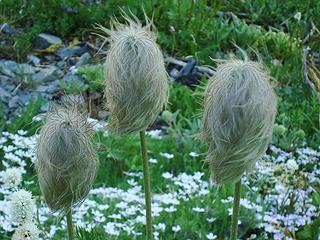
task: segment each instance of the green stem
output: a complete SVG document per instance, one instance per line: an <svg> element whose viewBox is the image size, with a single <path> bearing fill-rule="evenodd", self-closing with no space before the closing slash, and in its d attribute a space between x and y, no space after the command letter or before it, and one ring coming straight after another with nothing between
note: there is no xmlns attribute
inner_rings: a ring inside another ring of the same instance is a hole
<svg viewBox="0 0 320 240"><path fill-rule="evenodd" d="M152 227L151 206L151 191L150 178L148 161L147 150L145 134L145 131L140 131L140 137L141 151L143 167L144 183L145 200L146 208L146 226L147 240L152 240L153 236L152 235Z"/></svg>
<svg viewBox="0 0 320 240"><path fill-rule="evenodd" d="M67 223L68 235L68 239L70 240L74 240L73 226L72 215L72 210L71 207L68 211L67 216Z"/></svg>
<svg viewBox="0 0 320 240"><path fill-rule="evenodd" d="M230 240L235 240L237 239L238 223L239 212L240 208L241 184L241 180L240 180L235 184L234 197L233 207L232 222L231 229Z"/></svg>

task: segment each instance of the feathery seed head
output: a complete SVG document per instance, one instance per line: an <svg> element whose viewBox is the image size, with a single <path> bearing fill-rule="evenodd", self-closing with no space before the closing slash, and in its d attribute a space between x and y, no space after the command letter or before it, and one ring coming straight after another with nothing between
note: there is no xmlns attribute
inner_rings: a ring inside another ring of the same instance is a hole
<svg viewBox="0 0 320 240"><path fill-rule="evenodd" d="M98 28L110 37L104 37L110 44L106 59L105 68L105 97L107 101L107 107L111 113L109 124L110 129L120 134L134 133L146 129L154 120L163 107L167 100L168 84L167 79L167 75L164 64L162 53L155 40L157 38L151 28L153 25L151 21L146 18L147 23L144 27L134 15L132 20L127 15L123 15L128 24L122 24L115 20L111 21L111 28L107 29L101 26Z"/></svg>
<svg viewBox="0 0 320 240"><path fill-rule="evenodd" d="M98 159L91 142L91 137L93 132L92 127L87 121L87 114L81 114L75 106L67 106L58 106L52 111L47 114L46 121L40 132L40 136L37 147L37 159L35 163L41 190L48 205L54 211L66 211L72 206L82 202L90 190L96 175L98 167Z"/></svg>
<svg viewBox="0 0 320 240"><path fill-rule="evenodd" d="M234 182L240 179L243 173L251 169L258 158L265 153L267 146L271 139L277 104L276 96L269 81L270 77L261 64L249 61L231 60L218 65L215 75L210 79L205 91L205 103L201 136L203 141L208 144L208 158L212 173L213 179L219 184L223 184L226 182Z"/></svg>

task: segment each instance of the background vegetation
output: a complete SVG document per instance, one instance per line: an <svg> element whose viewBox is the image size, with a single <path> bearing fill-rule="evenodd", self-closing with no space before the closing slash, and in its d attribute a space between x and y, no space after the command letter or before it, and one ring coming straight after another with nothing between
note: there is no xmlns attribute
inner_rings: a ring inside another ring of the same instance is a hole
<svg viewBox="0 0 320 240"><path fill-rule="evenodd" d="M257 60L257 52L270 70L279 100L278 111L274 133L273 144L287 151L292 151L298 147L307 146L318 149L320 140L319 102L316 95L305 82L303 74L302 49L308 45L315 52L320 52L320 36L319 31L307 41L303 41L311 29L311 22L320 27L320 1L314 0L299 1L285 0L212 1L204 0L191 1L183 0L154 0L150 1L116 0L100 1L99 5L91 1L65 0L41 0L23 1L1 0L0 5L0 22L6 22L18 29L22 29L22 34L12 38L10 47L1 50L7 58L15 59L20 62L24 61L26 56L32 49L32 41L39 32L53 33L67 41L77 37L83 41L96 42L92 34L94 24L98 23L108 26L111 15L121 18L120 7L131 11L143 20L143 7L148 16L152 16L158 31L158 42L165 53L180 59L190 55L194 56L198 64L216 66L212 59L229 58L238 54L235 44L245 50L252 59ZM206 172L205 177L210 178L203 161L206 148L192 137L198 132L200 120L201 104L201 93L207 80L203 79L202 83L193 91L189 88L178 83L170 83L170 96L168 109L173 115L158 117L165 127L164 131L167 135L160 141L149 138L150 156L162 160L161 152L170 152L180 161L165 161L160 168L154 167L151 174L154 191L161 192L165 185L161 179L162 173L168 171L174 174L182 172L192 173L196 171ZM106 137L101 132L94 137L101 161L100 171L95 186L99 186L128 187L123 177L123 171L141 170L138 140L137 136L123 137L112 136ZM0 130L16 133L20 128L27 130L29 135L33 135L40 124L31 120L40 111L41 97L31 103L20 117L7 124L4 123L2 107L0 103ZM101 66L86 66L78 69L78 73L86 78L88 87L85 91L102 92L101 82L103 75ZM213 215L222 220L215 225L205 227L219 229L218 236L220 240L227 236L228 228L227 221L223 218L227 210L219 200L215 209L223 209ZM320 221L299 230L295 239L318 239ZM81 239L99 239L104 229L96 229L90 233L80 229L78 234ZM249 227L249 229L240 229L242 238L246 239L252 233L260 234L259 230ZM232 189L229 185L218 191L224 198L231 195ZM193 158L188 154L193 151L200 153L200 158ZM222 13L231 12L239 18L233 19L227 14L221 17ZM39 194L38 185L31 189L34 194ZM190 233L183 236L184 239L196 237ZM35 178L33 170L29 168L31 179ZM319 194L314 197L319 208ZM194 216L185 216L181 210L182 216L192 218ZM0 157L5 154L0 149ZM177 221L184 222L183 218Z"/></svg>

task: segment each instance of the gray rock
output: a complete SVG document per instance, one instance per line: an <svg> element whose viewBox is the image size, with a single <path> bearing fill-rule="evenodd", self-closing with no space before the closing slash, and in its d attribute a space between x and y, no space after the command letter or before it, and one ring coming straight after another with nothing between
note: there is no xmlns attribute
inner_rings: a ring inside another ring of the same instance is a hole
<svg viewBox="0 0 320 240"><path fill-rule="evenodd" d="M13 83L10 83L6 84L2 87L5 89L10 92L12 92L16 87Z"/></svg>
<svg viewBox="0 0 320 240"><path fill-rule="evenodd" d="M39 85L36 90L38 92L39 92L43 93L47 91L48 86L46 85Z"/></svg>
<svg viewBox="0 0 320 240"><path fill-rule="evenodd" d="M0 72L7 76L11 77L15 77L15 72L16 72L18 68L18 64L16 62L12 61L1 61L0 64Z"/></svg>
<svg viewBox="0 0 320 240"><path fill-rule="evenodd" d="M27 56L28 63L30 63L34 65L39 65L41 62L40 58L37 57L33 55L30 54L28 55Z"/></svg>
<svg viewBox="0 0 320 240"><path fill-rule="evenodd" d="M8 104L9 108L18 108L19 98L18 96L14 96L14 97L10 99Z"/></svg>
<svg viewBox="0 0 320 240"><path fill-rule="evenodd" d="M8 91L3 88L0 87L0 98L2 98L2 99L11 97L11 95Z"/></svg>
<svg viewBox="0 0 320 240"><path fill-rule="evenodd" d="M56 81L51 82L49 86L48 85L47 93L51 94L56 92L60 90L60 80L56 80Z"/></svg>
<svg viewBox="0 0 320 240"><path fill-rule="evenodd" d="M30 100L34 98L34 94L31 93L26 91L21 91L18 95L21 103L24 105L27 105L28 104Z"/></svg>
<svg viewBox="0 0 320 240"><path fill-rule="evenodd" d="M78 46L74 46L76 47L68 48L61 48L58 50L57 50L55 54L61 59L69 58L72 57L77 56L81 56L86 50Z"/></svg>
<svg viewBox="0 0 320 240"><path fill-rule="evenodd" d="M176 78L179 76L179 70L178 70L175 68L174 68L170 71L170 75L169 73L170 77L171 77L175 79Z"/></svg>
<svg viewBox="0 0 320 240"><path fill-rule="evenodd" d="M65 61L60 61L56 63L56 65L60 70L64 70L66 65Z"/></svg>
<svg viewBox="0 0 320 240"><path fill-rule="evenodd" d="M35 70L31 65L27 64L19 64L18 68L16 73L23 74L28 74L30 75L35 74Z"/></svg>
<svg viewBox="0 0 320 240"><path fill-rule="evenodd" d="M46 61L50 64L54 64L56 61L56 57L53 55L45 55L44 57Z"/></svg>
<svg viewBox="0 0 320 240"><path fill-rule="evenodd" d="M0 86L2 86L8 82L10 78L9 77L4 75L0 75Z"/></svg>
<svg viewBox="0 0 320 240"><path fill-rule="evenodd" d="M46 102L47 103L42 104L40 109L41 109L42 112L48 112L50 108L50 103Z"/></svg>
<svg viewBox="0 0 320 240"><path fill-rule="evenodd" d="M88 63L89 63L89 62L91 58L91 57L90 53L86 52L80 57L80 58L76 65L76 67L79 67Z"/></svg>
<svg viewBox="0 0 320 240"><path fill-rule="evenodd" d="M50 46L50 45L57 44L62 44L62 40L59 37L52 35L44 33L41 33L35 38L34 43L34 47L38 49L44 49Z"/></svg>
<svg viewBox="0 0 320 240"><path fill-rule="evenodd" d="M54 81L49 84L43 85L39 85L36 90L37 91L43 93L53 94L54 93L58 91L59 91L60 87L59 85L60 81L59 80L55 80L57 81Z"/></svg>
<svg viewBox="0 0 320 240"><path fill-rule="evenodd" d="M43 68L37 73L33 76L33 80L37 82L37 83L44 82L48 82L59 79L63 76L62 70L61 72L57 67L53 66L50 66L46 68Z"/></svg>
<svg viewBox="0 0 320 240"><path fill-rule="evenodd" d="M98 112L97 118L100 120L107 120L105 119L109 116L109 112L105 111L106 110L102 110Z"/></svg>
<svg viewBox="0 0 320 240"><path fill-rule="evenodd" d="M79 75L67 74L69 75L65 75L62 80L66 82L77 82L83 84L85 83L85 79L81 76Z"/></svg>
<svg viewBox="0 0 320 240"><path fill-rule="evenodd" d="M14 35L18 33L15 29L8 24L6 23L2 24L0 24L0 33L3 33L9 35Z"/></svg>

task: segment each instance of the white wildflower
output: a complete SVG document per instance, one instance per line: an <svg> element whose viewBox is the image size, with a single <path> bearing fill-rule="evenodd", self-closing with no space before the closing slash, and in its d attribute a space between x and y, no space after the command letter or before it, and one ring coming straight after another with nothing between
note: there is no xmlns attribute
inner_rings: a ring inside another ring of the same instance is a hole
<svg viewBox="0 0 320 240"><path fill-rule="evenodd" d="M299 167L296 161L292 159L289 159L286 164L286 166L288 169L289 170L294 172L295 171L299 169Z"/></svg>
<svg viewBox="0 0 320 240"><path fill-rule="evenodd" d="M176 233L180 231L181 229L182 228L178 225L174 225L176 226L172 226L172 231Z"/></svg>
<svg viewBox="0 0 320 240"><path fill-rule="evenodd" d="M207 218L206 220L210 223L214 222L216 219L217 218Z"/></svg>
<svg viewBox="0 0 320 240"><path fill-rule="evenodd" d="M21 129L17 131L18 134L22 136L25 136L27 133L27 131Z"/></svg>
<svg viewBox="0 0 320 240"><path fill-rule="evenodd" d="M198 157L199 155L199 154L195 152L191 152L188 154L192 157Z"/></svg>
<svg viewBox="0 0 320 240"><path fill-rule="evenodd" d="M171 174L172 173L166 172L162 174L162 177L166 179L170 179L174 176Z"/></svg>
<svg viewBox="0 0 320 240"><path fill-rule="evenodd" d="M154 228L157 230L163 231L161 232L165 231L166 225L164 223L160 223L156 225L154 225Z"/></svg>
<svg viewBox="0 0 320 240"><path fill-rule="evenodd" d="M160 155L165 158L170 159L172 159L174 156L174 154L164 153L160 152Z"/></svg>
<svg viewBox="0 0 320 240"><path fill-rule="evenodd" d="M10 209L11 217L12 221L19 224L23 224L31 221L34 215L36 208L35 202L33 198L31 193L22 189L16 192L11 195L11 200Z"/></svg>
<svg viewBox="0 0 320 240"><path fill-rule="evenodd" d="M301 12L297 12L294 16L295 19L299 22L301 19L301 15L302 17Z"/></svg>
<svg viewBox="0 0 320 240"><path fill-rule="evenodd" d="M208 233L210 234L206 234L207 239L212 240L217 238L217 236L212 233Z"/></svg>
<svg viewBox="0 0 320 240"><path fill-rule="evenodd" d="M192 208L192 211L201 213L199 212L205 212L205 209L203 208L197 207Z"/></svg>
<svg viewBox="0 0 320 240"><path fill-rule="evenodd" d="M17 168L9 168L4 172L2 173L1 178L2 183L3 181L3 186L5 187L12 188L16 187L20 184L22 180L22 176L21 171Z"/></svg>
<svg viewBox="0 0 320 240"><path fill-rule="evenodd" d="M40 232L36 225L32 222L28 222L18 227L12 237L12 240L37 240Z"/></svg>
<svg viewBox="0 0 320 240"><path fill-rule="evenodd" d="M162 139L162 131L158 129L154 130L151 130L146 133L146 134L152 138L157 139Z"/></svg>
<svg viewBox="0 0 320 240"><path fill-rule="evenodd" d="M149 159L149 163L153 163L156 164L158 162L157 159L151 158Z"/></svg>

